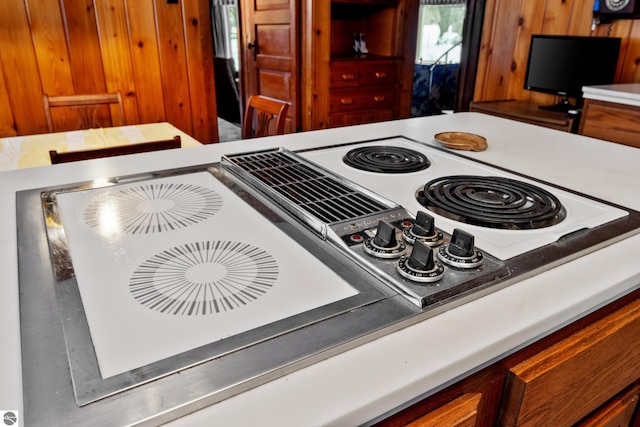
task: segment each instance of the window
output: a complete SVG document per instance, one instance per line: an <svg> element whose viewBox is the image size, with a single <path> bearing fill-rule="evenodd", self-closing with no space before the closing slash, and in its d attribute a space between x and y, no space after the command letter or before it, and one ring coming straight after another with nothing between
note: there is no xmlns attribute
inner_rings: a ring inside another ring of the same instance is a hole
<svg viewBox="0 0 640 427"><path fill-rule="evenodd" d="M466 0L421 0L418 30L418 36L416 58L416 62L429 64L434 62L443 63L460 63L461 45L466 8Z"/></svg>
<svg viewBox="0 0 640 427"><path fill-rule="evenodd" d="M214 49L215 55L219 57L230 58L234 59L234 64L236 71L239 69L240 61L238 47L239 46L238 37L238 9L236 0L211 0L212 25L213 29Z"/></svg>

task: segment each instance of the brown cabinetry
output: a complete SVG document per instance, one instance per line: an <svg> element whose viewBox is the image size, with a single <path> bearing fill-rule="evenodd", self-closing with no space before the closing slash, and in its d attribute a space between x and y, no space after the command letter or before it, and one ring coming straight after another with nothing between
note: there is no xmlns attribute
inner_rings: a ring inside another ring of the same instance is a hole
<svg viewBox="0 0 640 427"><path fill-rule="evenodd" d="M640 326L640 299L604 318L511 368L507 377L503 406L503 424L508 426L571 425L601 406L640 377L640 346L638 342Z"/></svg>
<svg viewBox="0 0 640 427"><path fill-rule="evenodd" d="M305 4L305 16L308 24L303 24L303 38L305 42L303 60L303 80L310 83L302 92L303 129L315 129L388 120L409 116L415 44L408 42L407 34L415 34L417 5L407 0L326 0L314 1L308 0ZM367 52L357 52L354 48L354 37L364 36Z"/></svg>
<svg viewBox="0 0 640 427"><path fill-rule="evenodd" d="M580 123L579 133L583 135L636 147L640 147L640 139L638 136L640 133L640 107L590 99L585 99L583 110L582 119Z"/></svg>
<svg viewBox="0 0 640 427"><path fill-rule="evenodd" d="M442 426L455 427L473 427L476 423L478 411L478 407L481 397L481 393L467 393L435 410L408 424L407 427L438 427Z"/></svg>
<svg viewBox="0 0 640 427"><path fill-rule="evenodd" d="M611 427L630 426L633 421L638 404L638 399L640 392L640 386L635 384L624 391L594 412L573 427ZM638 425L637 419L634 426Z"/></svg>
<svg viewBox="0 0 640 427"><path fill-rule="evenodd" d="M621 426L640 425L637 419L640 373L640 290L635 292L599 310L547 337L517 352L448 388L392 416L379 424L386 426L402 426L439 416L447 408L459 407L462 399L476 394L480 397L475 405L474 426Z"/></svg>
<svg viewBox="0 0 640 427"><path fill-rule="evenodd" d="M329 115L329 126L333 127L391 119L397 116L397 76L398 60L356 60L350 59L332 61L330 72Z"/></svg>

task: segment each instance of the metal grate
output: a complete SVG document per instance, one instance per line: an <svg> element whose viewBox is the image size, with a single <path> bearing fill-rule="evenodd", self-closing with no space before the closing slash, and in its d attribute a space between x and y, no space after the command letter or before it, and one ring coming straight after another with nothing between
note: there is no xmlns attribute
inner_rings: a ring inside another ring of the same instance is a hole
<svg viewBox="0 0 640 427"><path fill-rule="evenodd" d="M386 210L387 206L321 171L301 162L284 151L270 151L226 157L243 171L248 173L266 187L268 191L273 191L288 202L316 218L325 224L352 219Z"/></svg>

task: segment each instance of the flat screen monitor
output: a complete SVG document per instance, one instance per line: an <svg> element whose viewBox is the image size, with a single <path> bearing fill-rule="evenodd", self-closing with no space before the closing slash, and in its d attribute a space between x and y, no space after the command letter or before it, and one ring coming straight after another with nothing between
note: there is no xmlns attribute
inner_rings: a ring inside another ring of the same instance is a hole
<svg viewBox="0 0 640 427"><path fill-rule="evenodd" d="M561 101L557 104L550 106L543 106L539 108L561 111L567 111L577 107L570 103L569 98L575 98L578 104L582 100L582 86L612 84L614 80L621 42L621 38L575 36L532 35L525 80L525 89L562 96Z"/></svg>

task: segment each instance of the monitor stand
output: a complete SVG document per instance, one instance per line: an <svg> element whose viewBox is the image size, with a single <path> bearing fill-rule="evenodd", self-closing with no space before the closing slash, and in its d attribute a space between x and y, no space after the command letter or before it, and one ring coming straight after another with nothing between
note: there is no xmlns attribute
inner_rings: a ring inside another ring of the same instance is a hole
<svg viewBox="0 0 640 427"><path fill-rule="evenodd" d="M572 105L567 97L563 97L557 104L549 105L540 105L539 108L545 110L549 111L553 111L567 113L571 110L575 110L576 106Z"/></svg>

